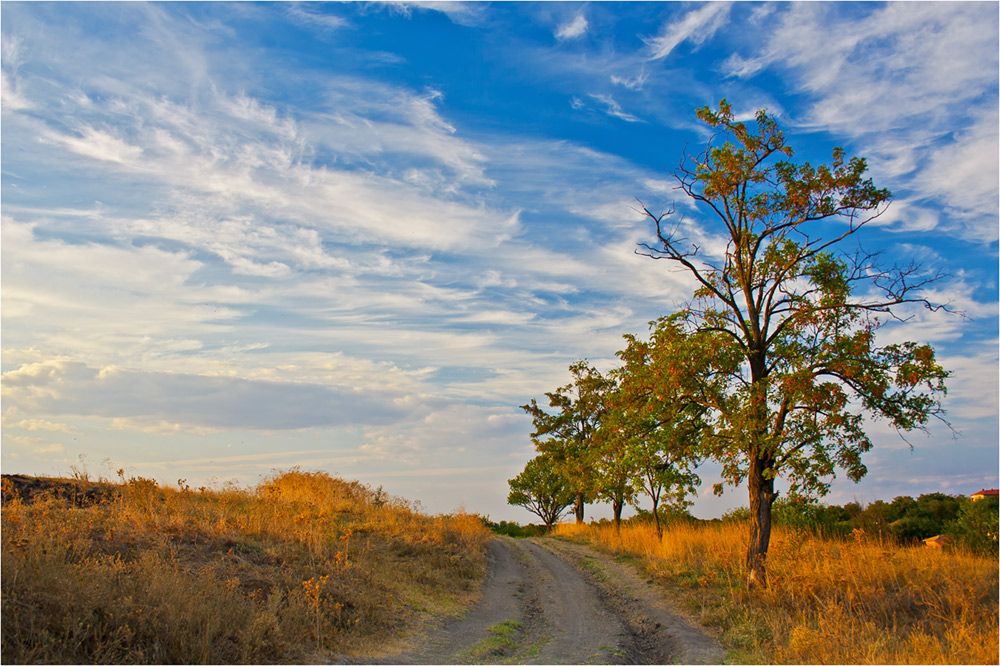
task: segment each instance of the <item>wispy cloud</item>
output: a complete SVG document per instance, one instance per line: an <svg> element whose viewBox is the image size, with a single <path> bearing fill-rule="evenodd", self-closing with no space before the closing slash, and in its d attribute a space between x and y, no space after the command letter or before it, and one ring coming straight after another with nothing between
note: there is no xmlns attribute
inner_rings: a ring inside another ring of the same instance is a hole
<svg viewBox="0 0 1000 666"><path fill-rule="evenodd" d="M294 22L316 28L323 32L327 32L339 29L347 25L347 21L344 18L331 14L312 11L307 7L297 2L288 4L287 14Z"/></svg>
<svg viewBox="0 0 1000 666"><path fill-rule="evenodd" d="M644 38L649 50L649 59L656 60L666 58L680 43L689 42L697 46L711 38L724 23L730 11L731 5L727 2L708 2L688 12L679 20L665 23L658 36Z"/></svg>
<svg viewBox="0 0 1000 666"><path fill-rule="evenodd" d="M629 78L625 78L615 75L611 75L610 80L613 84L622 86L634 91L642 89L648 78L648 74L644 69L638 74Z"/></svg>
<svg viewBox="0 0 1000 666"><path fill-rule="evenodd" d="M434 0L379 0L376 4L388 6L394 11L407 16L415 9L441 12L446 15L454 22L460 25L474 25L480 20L482 13L481 9L474 3L445 0L440 1Z"/></svg>
<svg viewBox="0 0 1000 666"><path fill-rule="evenodd" d="M775 25L760 49L747 56L735 54L724 63L726 73L747 79L767 67L778 67L794 75L797 86L813 100L808 112L796 118L796 123L853 138L869 152L875 175L890 178L910 173L912 187L896 194L915 203L933 198L944 203L953 214L947 224L966 238L988 241L997 238L998 162L996 73L998 68L996 15L990 7L973 3L958 5L938 3L871 5L861 12L839 12L835 5L816 3L789 4L769 20Z"/></svg>
<svg viewBox="0 0 1000 666"><path fill-rule="evenodd" d="M645 122L638 117L623 110L620 105L612 96L605 94L591 94L590 96L603 104L604 108L603 110L607 115L618 118L627 122Z"/></svg>

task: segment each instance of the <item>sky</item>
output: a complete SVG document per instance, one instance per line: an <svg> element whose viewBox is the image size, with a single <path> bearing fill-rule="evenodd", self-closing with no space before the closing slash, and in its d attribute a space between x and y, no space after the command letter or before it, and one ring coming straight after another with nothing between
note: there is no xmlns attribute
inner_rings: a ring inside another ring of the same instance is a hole
<svg viewBox="0 0 1000 666"><path fill-rule="evenodd" d="M948 421L902 437L880 422L870 422L869 474L857 485L839 473L825 502L837 504L935 492L966 495L998 484L998 162L998 3L888 3L32 3L2 3L2 186L0 332L2 351L2 468L5 473L112 476L118 468L168 484L253 486L273 471L299 466L362 481L441 513L462 509L524 523L534 516L506 503L507 483L533 455L531 420L519 407L571 381L567 366L581 358L611 370L626 333L645 335L650 321L681 308L693 290L688 275L635 253L638 243L654 241L652 225L633 207L667 210L709 243L721 230L677 190L672 171L710 138L693 111L726 98L742 118L763 107L779 119L799 160L827 163L834 146L867 158L874 183L893 192L893 204L861 237L890 264L914 261L947 274L926 293L958 314L906 308L879 340L930 342L949 371ZM692 513L706 519L747 503L745 487L711 495L720 467L708 461ZM596 505L588 516L609 516L609 508Z"/></svg>

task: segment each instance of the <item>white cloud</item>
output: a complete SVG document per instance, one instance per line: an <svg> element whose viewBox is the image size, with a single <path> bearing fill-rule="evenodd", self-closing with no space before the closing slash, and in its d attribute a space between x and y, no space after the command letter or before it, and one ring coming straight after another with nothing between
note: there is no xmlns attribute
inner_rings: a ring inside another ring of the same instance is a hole
<svg viewBox="0 0 1000 666"><path fill-rule="evenodd" d="M1000 359L997 352L997 341L992 341L980 352L970 355L944 355L938 360L943 367L953 373L947 381L948 393L945 403L950 418L958 420L985 419L995 420L1000 412L1000 389L998 385L996 369L1000 364Z"/></svg>
<svg viewBox="0 0 1000 666"><path fill-rule="evenodd" d="M29 109L33 106L28 98L21 92L18 77L18 68L22 60L22 40L13 35L4 35L0 49L2 53L2 60L0 60L0 108L4 114Z"/></svg>
<svg viewBox="0 0 1000 666"><path fill-rule="evenodd" d="M703 43L714 35L717 30L724 24L731 7L729 2L707 2L685 14L679 21L671 22L664 24L659 35L655 37L644 38L649 50L649 59L654 60L665 58L679 45L687 40L697 46Z"/></svg>
<svg viewBox="0 0 1000 666"><path fill-rule="evenodd" d="M762 48L750 56L735 54L724 63L724 71L733 76L751 77L766 67L777 67L791 73L798 87L814 100L808 112L794 122L854 139L863 154L871 154L871 170L881 184L903 181L913 191L903 196L911 200L932 199L945 205L950 215L949 228L969 240L988 242L997 238L998 158L996 75L998 65L996 17L992 7L975 3L898 3L864 6L860 12L841 12L839 6L821 3L796 3L783 6Z"/></svg>
<svg viewBox="0 0 1000 666"><path fill-rule="evenodd" d="M604 105L604 112L608 115L618 118L627 122L645 122L639 118L624 111L616 100L609 95L603 94L591 94L590 96L600 102Z"/></svg>
<svg viewBox="0 0 1000 666"><path fill-rule="evenodd" d="M9 456L16 459L26 452L33 454L46 454L61 453L65 450L62 444L50 441L43 438L22 436L18 435L11 435L4 437L5 442L4 453L5 458ZM14 448L14 452L9 450Z"/></svg>
<svg viewBox="0 0 1000 666"><path fill-rule="evenodd" d="M31 108L31 104L27 97L22 94L15 83L4 71L0 71L0 107L4 113L19 111Z"/></svg>
<svg viewBox="0 0 1000 666"><path fill-rule="evenodd" d="M140 428L163 429L163 424L209 428L256 430L291 430L322 426L374 424L398 421L407 413L395 396L358 391L348 386L336 387L299 383L255 381L226 377L144 371L114 367L93 368L78 362L51 361L43 363L26 365L4 373L2 387L5 405L24 413L58 416L97 416L116 420L116 426L133 423Z"/></svg>
<svg viewBox="0 0 1000 666"><path fill-rule="evenodd" d="M91 127L83 127L78 135L50 132L41 137L42 141L59 144L76 153L97 160L110 162L129 168L141 168L140 161L143 152L142 148L131 144L124 140L107 132Z"/></svg>
<svg viewBox="0 0 1000 666"><path fill-rule="evenodd" d="M434 467L450 467L456 459L478 455L480 460L493 458L505 454L511 440L527 439L530 423L528 417L511 408L491 408L456 403L439 406L421 419L413 421L402 427L373 427L366 430L366 444L361 448L365 452L389 459L400 460L432 472ZM434 461L428 466L429 459Z"/></svg>
<svg viewBox="0 0 1000 666"><path fill-rule="evenodd" d="M588 28L588 21L582 13L578 13L572 20L559 26L555 32L555 37L561 41L578 38L584 35Z"/></svg>
<svg viewBox="0 0 1000 666"><path fill-rule="evenodd" d="M929 159L919 171L914 181L914 189L924 196L936 197L945 202L951 214L959 220L957 226L964 236L987 242L996 241L999 231L997 223L998 201L1000 178L1000 116L994 108L982 113L965 129L956 133L952 141L930 152Z"/></svg>

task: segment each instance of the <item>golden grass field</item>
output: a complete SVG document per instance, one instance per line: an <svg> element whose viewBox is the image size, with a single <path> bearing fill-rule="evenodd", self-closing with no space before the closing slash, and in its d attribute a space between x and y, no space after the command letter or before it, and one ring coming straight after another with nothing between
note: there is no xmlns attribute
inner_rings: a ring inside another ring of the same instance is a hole
<svg viewBox="0 0 1000 666"><path fill-rule="evenodd" d="M732 523L692 524L677 520L658 539L653 525L624 525L619 536L612 526L559 525L555 534L595 545L609 552L638 558L649 574L664 583L704 623L718 628L731 663L912 664L998 664L998 559L957 551L890 545L855 532L853 541L827 540L799 530L775 528L769 554L769 588L747 592L740 567L748 537L747 526Z"/></svg>
<svg viewBox="0 0 1000 666"><path fill-rule="evenodd" d="M478 517L462 514L434 517L424 516L406 502L320 472L290 471L275 474L254 489L166 489L147 479L123 479L103 501L85 507L54 497L28 502L7 498L2 509L2 659L3 663L250 663L323 661L331 653L364 659L366 647L406 633L421 616L461 608L476 588L485 568L484 547L490 536Z"/></svg>

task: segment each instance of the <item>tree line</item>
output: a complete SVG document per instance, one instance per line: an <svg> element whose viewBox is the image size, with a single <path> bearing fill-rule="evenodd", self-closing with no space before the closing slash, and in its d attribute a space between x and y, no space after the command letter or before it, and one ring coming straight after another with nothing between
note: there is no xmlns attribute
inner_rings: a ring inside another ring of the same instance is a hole
<svg viewBox="0 0 1000 666"><path fill-rule="evenodd" d="M866 178L867 162L836 147L828 164L796 163L779 122L762 108L751 122L740 121L724 99L715 110L706 106L695 113L712 135L700 152L683 155L674 176L678 190L694 204L701 217L676 214L673 207L659 214L638 202L655 235L635 251L670 264L687 274L695 286L688 301L674 313L652 322L649 337L626 335L619 366L603 374L585 360L571 365L572 382L549 393L547 409L533 400L523 407L533 420L532 440L539 454L511 484L510 503L528 507L548 523L570 505L581 522L586 502L609 501L619 522L623 506L647 496L655 519L660 503L682 507L700 481L695 471L703 459L720 462L725 484L748 487L750 535L745 560L748 586L766 585L766 561L778 478L785 480L789 498L823 497L837 469L856 482L867 472L861 456L873 446L863 427L865 417L882 421L900 432L925 428L930 418L941 417L947 372L938 364L932 346L915 342L885 343L878 333L887 323L902 319L912 307L943 308L921 295L940 276L916 264L885 266L880 252L862 249L859 233L886 210L892 194Z"/></svg>
<svg viewBox="0 0 1000 666"><path fill-rule="evenodd" d="M987 497L978 501L962 495L950 495L936 492L923 494L918 497L898 496L891 501L877 500L864 505L856 500L842 505L830 505L816 501L805 501L781 497L773 504L773 521L775 525L804 530L821 537L841 539L872 538L899 545L920 545L922 540L941 535L948 539L948 545L953 544L984 555L997 555L1000 550L1000 500L996 497ZM749 508L741 507L728 511L719 519L704 520L693 517L684 509L671 506L660 506L659 519L665 523L679 521L697 524L719 522L745 522L749 520ZM542 536L547 530L547 526L503 521L494 522L485 517L483 522L495 533L515 537ZM637 514L619 523L653 523L655 519L651 511L637 507Z"/></svg>

